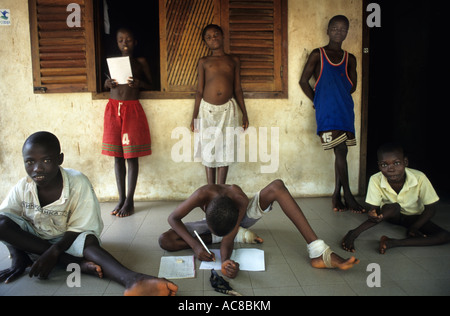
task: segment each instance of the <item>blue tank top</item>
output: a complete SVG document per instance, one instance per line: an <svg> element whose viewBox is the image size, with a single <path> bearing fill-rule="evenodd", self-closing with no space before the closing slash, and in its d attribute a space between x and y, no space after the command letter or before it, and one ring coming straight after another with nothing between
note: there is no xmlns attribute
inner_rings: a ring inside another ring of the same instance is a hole
<svg viewBox="0 0 450 316"><path fill-rule="evenodd" d="M315 93L314 104L316 113L317 133L335 130L350 132L355 134L354 122L355 118L354 111L354 103L350 92L353 86L353 84L348 76L347 68L348 62L348 52L345 51L342 61L338 64L333 64L328 58L324 49L320 47L321 69L320 74L315 86Z"/></svg>

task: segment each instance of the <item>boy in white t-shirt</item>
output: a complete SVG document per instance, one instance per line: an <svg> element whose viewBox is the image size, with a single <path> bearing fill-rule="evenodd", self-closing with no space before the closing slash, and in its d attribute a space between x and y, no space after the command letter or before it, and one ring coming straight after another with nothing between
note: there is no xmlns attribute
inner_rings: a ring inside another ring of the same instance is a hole
<svg viewBox="0 0 450 316"><path fill-rule="evenodd" d="M22 150L27 177L19 181L0 206L0 241L6 245L10 253L11 267L0 272L0 282L9 283L20 277L30 265L29 277L37 276L45 280L58 263L65 265L72 263L79 264L82 272L96 275L101 278L105 276L125 286L125 295L175 295L178 286L169 281L131 271L122 265L104 249L100 245L99 237L103 228L99 203L89 179L78 171L61 168L64 158L57 136L47 132L37 132L29 137L24 144ZM28 255L33 254L40 256L34 261Z"/></svg>
<svg viewBox="0 0 450 316"><path fill-rule="evenodd" d="M382 236L380 240L379 250L382 255L387 249L395 247L440 245L450 242L450 233L432 222L431 218L436 214L436 205L439 199L432 185L423 172L408 168L408 159L405 155L402 147L392 143L381 146L378 150L378 164L380 172L371 177L365 202L370 205L369 219L353 230L349 231L342 241L342 248L348 251L355 252L354 241L362 232L385 220L391 223L403 226L408 229L406 238L398 240Z"/></svg>

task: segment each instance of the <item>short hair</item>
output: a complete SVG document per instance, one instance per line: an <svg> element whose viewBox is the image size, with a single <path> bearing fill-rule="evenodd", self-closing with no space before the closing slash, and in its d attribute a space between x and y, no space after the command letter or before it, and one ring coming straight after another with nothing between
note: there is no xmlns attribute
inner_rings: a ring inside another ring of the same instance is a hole
<svg viewBox="0 0 450 316"><path fill-rule="evenodd" d="M339 21L343 22L347 25L348 29L350 26L350 22L348 18L346 16L342 15L337 15L332 18L331 18L329 22L328 27L330 27L332 23Z"/></svg>
<svg viewBox="0 0 450 316"><path fill-rule="evenodd" d="M206 220L209 227L215 235L220 236L225 236L231 232L234 228L236 226L239 214L239 211L232 199L226 196L219 196L211 201L208 206L206 210Z"/></svg>
<svg viewBox="0 0 450 316"><path fill-rule="evenodd" d="M389 143L386 143L380 146L377 151L377 159L380 160L380 158L383 154L388 153L397 152L401 153L405 158L406 156L403 146L398 143L392 142Z"/></svg>
<svg viewBox="0 0 450 316"><path fill-rule="evenodd" d="M202 34L202 38L204 41L206 33L209 29L215 29L219 31L222 35L224 34L222 28L218 25L214 24L210 24L208 25L203 29Z"/></svg>
<svg viewBox="0 0 450 316"><path fill-rule="evenodd" d="M45 131L41 131L34 133L27 138L23 145L22 150L22 152L26 145L30 144L33 145L38 144L44 146L47 150L59 153L61 152L61 148L60 143L57 137L53 134L49 132Z"/></svg>

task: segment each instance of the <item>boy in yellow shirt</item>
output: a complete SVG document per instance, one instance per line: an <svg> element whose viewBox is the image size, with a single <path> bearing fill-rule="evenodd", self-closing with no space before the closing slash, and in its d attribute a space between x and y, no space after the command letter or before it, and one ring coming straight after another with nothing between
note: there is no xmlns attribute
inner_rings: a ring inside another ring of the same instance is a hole
<svg viewBox="0 0 450 316"><path fill-rule="evenodd" d="M396 144L385 144L378 149L378 164L380 172L371 177L365 202L370 205L369 219L353 230L349 231L342 241L342 248L348 251L355 252L354 241L362 232L385 220L391 223L407 227L407 238L398 240L382 236L380 240L379 250L382 255L387 249L395 247L418 246L428 246L439 245L450 242L450 233L432 222L431 218L436 214L436 205L439 199L432 185L426 176L420 171L408 168L408 159L404 154L403 148Z"/></svg>

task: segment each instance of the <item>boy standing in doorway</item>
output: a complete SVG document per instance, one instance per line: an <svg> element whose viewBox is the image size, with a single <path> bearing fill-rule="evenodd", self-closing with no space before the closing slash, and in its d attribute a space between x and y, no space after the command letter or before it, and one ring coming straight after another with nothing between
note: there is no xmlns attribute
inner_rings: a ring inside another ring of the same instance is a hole
<svg viewBox="0 0 450 316"><path fill-rule="evenodd" d="M119 202L111 214L121 218L131 215L134 211L134 196L139 170L139 157L151 155L151 140L147 117L139 101L140 89L151 89L151 77L148 62L143 58L133 58L133 52L137 43L131 30L121 28L117 33L117 45L123 56L129 56L133 75L129 79L127 84L118 84L114 78L106 80L104 86L110 90L110 98L105 110L102 154L115 157L115 172L117 185L119 193ZM125 160L127 160L128 168L128 192L126 193L125 187L126 171Z"/></svg>
<svg viewBox="0 0 450 316"><path fill-rule="evenodd" d="M300 86L309 99L313 101L316 112L317 133L321 139L323 148L327 150L333 149L335 154L335 190L332 197L333 211L343 211L347 209L359 213L365 212L364 208L356 201L350 189L348 175L347 158L348 146L355 146L356 142L354 122L355 118L353 100L351 94L357 89L356 57L342 49L342 43L346 39L349 27L349 21L345 16L337 15L330 20L327 31L329 42L327 46L313 50L306 64L300 80ZM316 81L314 88L308 82L314 74ZM341 187L344 194L344 203L341 199Z"/></svg>

